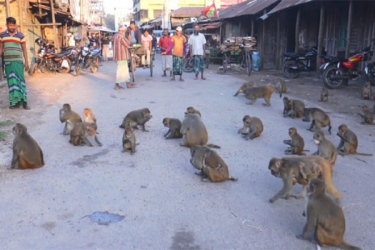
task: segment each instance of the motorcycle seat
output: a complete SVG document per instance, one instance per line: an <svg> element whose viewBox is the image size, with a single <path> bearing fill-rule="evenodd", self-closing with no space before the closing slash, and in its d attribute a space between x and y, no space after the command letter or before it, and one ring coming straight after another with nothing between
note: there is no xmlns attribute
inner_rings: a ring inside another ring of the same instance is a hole
<svg viewBox="0 0 375 250"><path fill-rule="evenodd" d="M285 57L289 57L294 58L304 57L304 55L300 55L296 53L291 52L287 52L283 54Z"/></svg>
<svg viewBox="0 0 375 250"><path fill-rule="evenodd" d="M54 54L56 58L61 58L70 54L72 52L70 51L63 51L65 52L57 53Z"/></svg>

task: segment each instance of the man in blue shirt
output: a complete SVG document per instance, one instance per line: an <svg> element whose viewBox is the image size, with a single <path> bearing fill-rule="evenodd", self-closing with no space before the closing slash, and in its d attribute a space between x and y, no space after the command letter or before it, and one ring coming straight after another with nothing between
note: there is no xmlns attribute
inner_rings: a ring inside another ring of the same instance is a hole
<svg viewBox="0 0 375 250"><path fill-rule="evenodd" d="M142 35L138 27L136 26L134 21L131 21L126 33L126 36L127 38L130 33L131 37L131 42L130 40L131 45L136 44L141 44L141 37Z"/></svg>

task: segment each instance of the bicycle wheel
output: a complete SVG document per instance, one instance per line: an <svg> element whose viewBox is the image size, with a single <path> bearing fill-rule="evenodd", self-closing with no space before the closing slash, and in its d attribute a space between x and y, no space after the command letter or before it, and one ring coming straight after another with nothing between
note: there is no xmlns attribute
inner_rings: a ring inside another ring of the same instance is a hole
<svg viewBox="0 0 375 250"><path fill-rule="evenodd" d="M153 77L153 60L150 60L150 76Z"/></svg>
<svg viewBox="0 0 375 250"><path fill-rule="evenodd" d="M223 57L223 72L225 73L227 69L228 63L228 58L227 54L224 54Z"/></svg>
<svg viewBox="0 0 375 250"><path fill-rule="evenodd" d="M130 61L130 67L129 71L131 72L131 82L135 83L135 67L136 67L135 63L135 59L132 57Z"/></svg>
<svg viewBox="0 0 375 250"><path fill-rule="evenodd" d="M246 61L247 75L249 76L251 75L252 67L252 58L250 54L250 53L247 52L246 55Z"/></svg>

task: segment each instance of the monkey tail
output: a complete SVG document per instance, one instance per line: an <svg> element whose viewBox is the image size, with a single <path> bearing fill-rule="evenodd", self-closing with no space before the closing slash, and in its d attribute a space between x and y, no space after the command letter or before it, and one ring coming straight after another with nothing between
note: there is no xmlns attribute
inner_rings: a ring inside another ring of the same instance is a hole
<svg viewBox="0 0 375 250"><path fill-rule="evenodd" d="M340 244L340 245L339 247L343 249L356 250L361 250L361 248L354 246L353 246L349 244L344 241Z"/></svg>
<svg viewBox="0 0 375 250"><path fill-rule="evenodd" d="M238 178L230 176L229 175L228 180L234 181L238 181Z"/></svg>
<svg viewBox="0 0 375 250"><path fill-rule="evenodd" d="M323 169L322 178L326 185L327 185L326 192L338 199L339 201L342 200L342 195L334 186L332 182L332 166L329 162L328 164L324 163L322 165Z"/></svg>
<svg viewBox="0 0 375 250"><path fill-rule="evenodd" d="M210 147L211 148L216 148L220 149L221 147L217 145L213 144L207 144L206 146Z"/></svg>

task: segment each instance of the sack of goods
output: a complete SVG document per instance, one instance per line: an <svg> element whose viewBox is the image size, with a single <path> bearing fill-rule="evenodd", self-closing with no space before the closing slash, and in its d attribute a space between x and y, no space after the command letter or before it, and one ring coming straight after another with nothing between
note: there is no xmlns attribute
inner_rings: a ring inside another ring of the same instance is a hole
<svg viewBox="0 0 375 250"><path fill-rule="evenodd" d="M247 37L230 37L225 40L221 45L220 48L222 52L240 52L242 48L242 47L247 50L256 50L256 38L254 37L249 36Z"/></svg>

